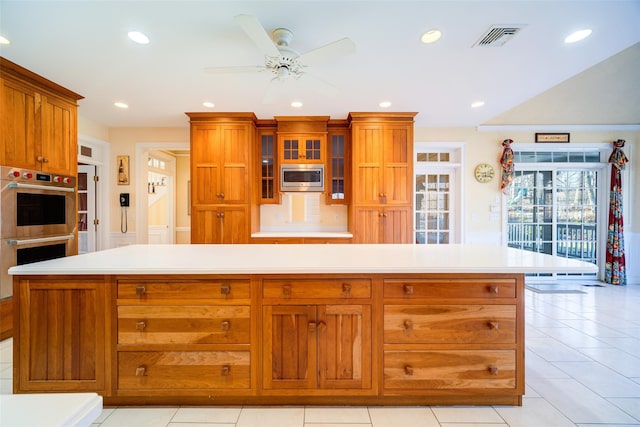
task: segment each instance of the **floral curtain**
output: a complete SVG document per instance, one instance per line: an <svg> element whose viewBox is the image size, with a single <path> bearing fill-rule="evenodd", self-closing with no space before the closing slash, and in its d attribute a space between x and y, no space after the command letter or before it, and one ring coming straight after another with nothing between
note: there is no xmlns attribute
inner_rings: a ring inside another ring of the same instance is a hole
<svg viewBox="0 0 640 427"><path fill-rule="evenodd" d="M616 285L626 285L625 255L624 248L623 219L622 180L622 172L628 160L622 149L625 143L625 140L618 140L613 143L613 151L608 162L612 164L611 171L611 182L608 230L606 250L605 282Z"/></svg>
<svg viewBox="0 0 640 427"><path fill-rule="evenodd" d="M502 142L503 150L500 160L501 168L501 188L502 192L506 194L508 190L508 185L513 181L515 168L514 161L514 153L510 146L514 141L510 139L506 139Z"/></svg>

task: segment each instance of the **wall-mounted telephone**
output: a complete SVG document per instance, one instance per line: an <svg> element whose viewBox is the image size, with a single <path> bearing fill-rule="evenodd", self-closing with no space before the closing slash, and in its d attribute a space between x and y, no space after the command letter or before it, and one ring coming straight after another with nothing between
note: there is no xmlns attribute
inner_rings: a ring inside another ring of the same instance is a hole
<svg viewBox="0 0 640 427"><path fill-rule="evenodd" d="M129 193L121 193L120 196L119 201L120 199L120 206L123 207L129 207Z"/></svg>
<svg viewBox="0 0 640 427"><path fill-rule="evenodd" d="M123 234L127 232L127 209L130 204L130 193L120 193L119 200L121 208L121 231Z"/></svg>

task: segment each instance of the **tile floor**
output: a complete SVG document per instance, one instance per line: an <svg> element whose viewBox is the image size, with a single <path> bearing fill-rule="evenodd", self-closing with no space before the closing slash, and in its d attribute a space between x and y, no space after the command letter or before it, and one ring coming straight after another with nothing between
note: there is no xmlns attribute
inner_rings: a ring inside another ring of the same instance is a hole
<svg viewBox="0 0 640 427"><path fill-rule="evenodd" d="M526 392L523 407L278 407L272 408L250 407L135 407L106 408L93 426L108 427L406 427L571 427L617 427L640 426L640 285L598 287L562 283L538 286L536 291L526 290ZM12 343L11 339L0 342L0 393L11 394L12 368L11 359ZM574 293L556 293L562 291L574 291Z"/></svg>

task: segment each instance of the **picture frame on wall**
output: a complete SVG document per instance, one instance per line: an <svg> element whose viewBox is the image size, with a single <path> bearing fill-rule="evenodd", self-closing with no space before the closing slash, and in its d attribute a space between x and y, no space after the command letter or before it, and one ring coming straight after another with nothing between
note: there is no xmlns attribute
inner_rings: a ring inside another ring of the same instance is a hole
<svg viewBox="0 0 640 427"><path fill-rule="evenodd" d="M117 156L117 162L116 160L117 168L117 185L129 185L129 156L123 156Z"/></svg>
<svg viewBox="0 0 640 427"><path fill-rule="evenodd" d="M535 133L535 143L570 143L570 133Z"/></svg>

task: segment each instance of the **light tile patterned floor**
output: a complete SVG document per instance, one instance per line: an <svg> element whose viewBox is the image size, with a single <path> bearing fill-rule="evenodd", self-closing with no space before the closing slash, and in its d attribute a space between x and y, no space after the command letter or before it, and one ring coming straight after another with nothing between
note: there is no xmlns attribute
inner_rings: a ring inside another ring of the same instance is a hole
<svg viewBox="0 0 640 427"><path fill-rule="evenodd" d="M106 408L94 426L107 427L394 427L615 427L640 426L640 285L595 287L576 284L560 283L536 287L543 290L579 290L586 293L543 293L526 290L526 392L523 407L268 407L141 407ZM12 339L0 342L0 393L12 393Z"/></svg>

